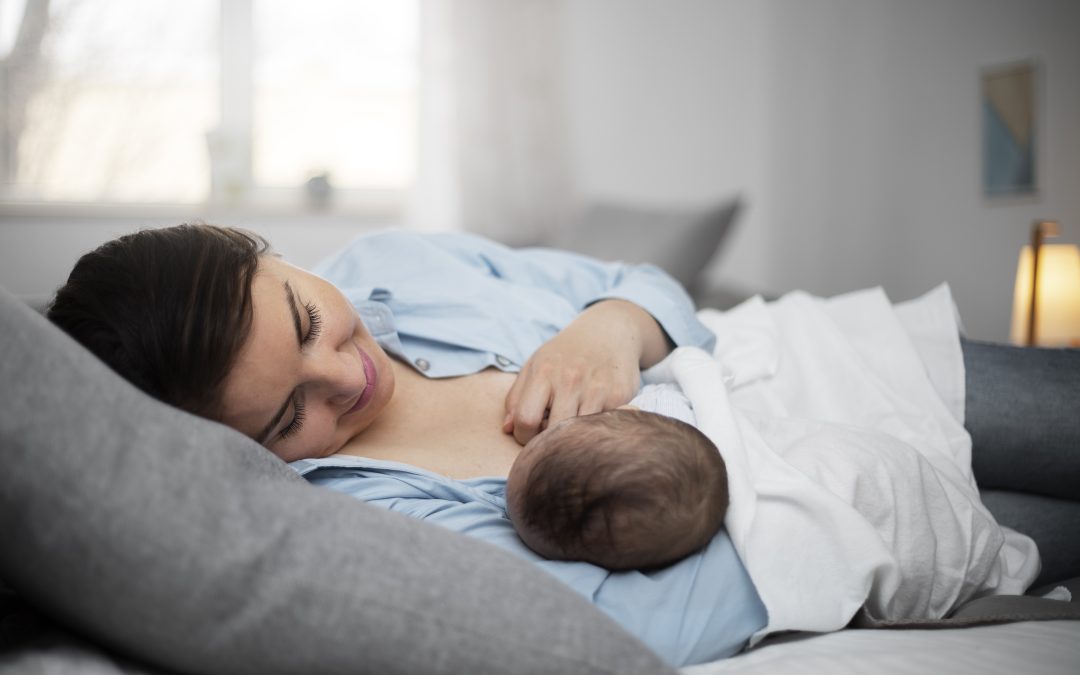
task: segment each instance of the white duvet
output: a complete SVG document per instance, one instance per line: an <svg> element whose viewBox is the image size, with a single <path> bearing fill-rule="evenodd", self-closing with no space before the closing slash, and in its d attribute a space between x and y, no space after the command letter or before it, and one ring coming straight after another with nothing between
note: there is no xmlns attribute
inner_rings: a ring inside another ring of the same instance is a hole
<svg viewBox="0 0 1080 675"><path fill-rule="evenodd" d="M893 307L880 289L865 291L825 300L796 292L770 304L755 298L730 311L702 310L698 316L719 336L714 355L692 348L679 349L645 375L648 381L676 381L691 400L699 426L719 447L727 465L731 503L724 523L768 611L768 624L752 641L781 630L830 631L845 627L862 607L873 619L939 618L970 598L990 593L1022 593L1039 573L1038 555L1031 539L999 526L981 502L972 474L970 438L963 427L964 377L954 306L947 286L942 286L916 301Z"/></svg>

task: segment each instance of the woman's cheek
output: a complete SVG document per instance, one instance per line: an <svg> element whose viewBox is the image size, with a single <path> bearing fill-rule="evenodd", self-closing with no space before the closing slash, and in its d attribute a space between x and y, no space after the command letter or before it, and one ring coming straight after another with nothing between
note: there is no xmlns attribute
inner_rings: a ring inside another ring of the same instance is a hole
<svg viewBox="0 0 1080 675"><path fill-rule="evenodd" d="M293 447L289 447L285 448L276 448L271 450L271 452L287 463L299 460L304 458L302 453L299 448Z"/></svg>
<svg viewBox="0 0 1080 675"><path fill-rule="evenodd" d="M316 431L317 437L315 447L317 451L317 456L324 457L336 453L344 444L347 438L343 438L343 431L340 426L337 416L328 411L326 415L321 415L316 422L317 426Z"/></svg>

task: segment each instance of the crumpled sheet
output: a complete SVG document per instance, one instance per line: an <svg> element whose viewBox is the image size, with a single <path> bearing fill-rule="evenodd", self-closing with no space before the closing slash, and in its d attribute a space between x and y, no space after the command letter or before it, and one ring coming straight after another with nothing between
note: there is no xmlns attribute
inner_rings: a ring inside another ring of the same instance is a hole
<svg viewBox="0 0 1080 675"><path fill-rule="evenodd" d="M798 291L769 304L757 297L727 312L703 309L698 315L719 337L713 355L696 348L680 348L644 375L647 382L675 381L692 401L699 428L716 443L727 464L731 502L724 523L769 613L768 624L751 642L780 630L831 631L845 627L862 608L870 619L941 618L968 599L991 593L1021 594L1039 573L1038 553L1032 539L998 525L981 502L971 469L971 441L963 426L964 378L955 306L946 285L917 300L894 307L879 288L823 300Z"/></svg>

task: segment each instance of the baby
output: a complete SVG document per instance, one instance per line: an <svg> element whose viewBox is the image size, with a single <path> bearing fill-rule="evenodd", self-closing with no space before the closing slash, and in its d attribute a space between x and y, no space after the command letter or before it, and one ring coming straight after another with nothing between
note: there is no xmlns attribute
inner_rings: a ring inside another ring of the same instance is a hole
<svg viewBox="0 0 1080 675"><path fill-rule="evenodd" d="M673 385L649 385L627 406L611 411L566 419L533 438L520 453L509 472L506 488L507 509L521 539L535 552L549 559L582 560L611 570L650 569L666 566L705 546L721 526L728 504L726 469L716 445L689 423L694 421L689 403Z"/></svg>

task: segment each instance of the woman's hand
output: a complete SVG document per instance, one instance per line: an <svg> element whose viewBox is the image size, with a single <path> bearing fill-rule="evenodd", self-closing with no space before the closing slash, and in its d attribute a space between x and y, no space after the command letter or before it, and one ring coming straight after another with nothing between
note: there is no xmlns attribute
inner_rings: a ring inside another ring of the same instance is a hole
<svg viewBox="0 0 1080 675"><path fill-rule="evenodd" d="M605 300L590 306L553 338L539 348L523 366L505 400L506 414L503 429L523 445L546 427L566 418L613 409L628 402L638 390L641 370L661 360L673 348L666 335L652 316L633 303L621 300Z"/></svg>

